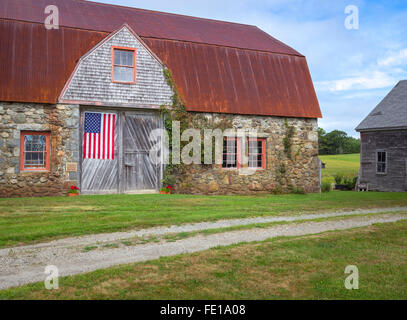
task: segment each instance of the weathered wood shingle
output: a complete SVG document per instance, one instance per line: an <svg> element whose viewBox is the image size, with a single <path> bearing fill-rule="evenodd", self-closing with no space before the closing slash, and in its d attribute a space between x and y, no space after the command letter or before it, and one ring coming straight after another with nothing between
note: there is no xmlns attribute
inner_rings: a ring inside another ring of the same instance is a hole
<svg viewBox="0 0 407 320"><path fill-rule="evenodd" d="M163 73L163 66L139 41L126 26L125 26L105 42L91 51L81 59L77 68L65 92L61 100L96 102L100 102L108 104L127 104L160 106L161 105L171 105L171 100L172 92L165 79ZM112 46L136 48L136 84L128 84L114 83L111 78L112 64Z"/></svg>

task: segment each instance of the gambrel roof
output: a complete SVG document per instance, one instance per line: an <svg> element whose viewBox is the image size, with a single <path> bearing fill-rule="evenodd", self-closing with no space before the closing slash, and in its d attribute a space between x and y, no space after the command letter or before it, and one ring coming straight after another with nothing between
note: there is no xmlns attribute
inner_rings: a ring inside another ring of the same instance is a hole
<svg viewBox="0 0 407 320"><path fill-rule="evenodd" d="M392 129L407 129L407 79L399 82L377 106L373 110L357 127L355 131L370 131Z"/></svg>
<svg viewBox="0 0 407 320"><path fill-rule="evenodd" d="M52 4L58 6L60 17L60 29L47 31L44 26L44 8L50 4L49 0L1 0L0 5L0 33L1 41L0 58L2 70L0 80L0 101L55 103L80 58L106 37L126 23L130 26L172 72L176 84L190 111L267 115L316 118L321 117L320 109L305 57L293 49L253 26L104 4L79 0L53 0Z"/></svg>

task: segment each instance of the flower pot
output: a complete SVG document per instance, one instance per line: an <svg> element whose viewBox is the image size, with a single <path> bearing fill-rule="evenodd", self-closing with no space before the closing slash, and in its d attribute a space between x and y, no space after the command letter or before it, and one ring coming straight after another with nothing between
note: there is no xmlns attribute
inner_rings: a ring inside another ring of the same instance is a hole
<svg viewBox="0 0 407 320"><path fill-rule="evenodd" d="M76 193L68 193L67 196L70 197L78 196L80 194Z"/></svg>
<svg viewBox="0 0 407 320"><path fill-rule="evenodd" d="M160 191L160 194L170 194L168 192L164 191Z"/></svg>
<svg viewBox="0 0 407 320"><path fill-rule="evenodd" d="M335 184L335 190L345 191L348 190L347 186L342 184Z"/></svg>

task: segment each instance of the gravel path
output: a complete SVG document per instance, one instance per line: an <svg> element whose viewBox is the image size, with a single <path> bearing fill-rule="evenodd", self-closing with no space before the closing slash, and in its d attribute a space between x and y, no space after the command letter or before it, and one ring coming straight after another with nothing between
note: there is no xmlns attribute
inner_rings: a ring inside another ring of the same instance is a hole
<svg viewBox="0 0 407 320"><path fill-rule="evenodd" d="M35 250L41 248L50 247L54 248L72 246L83 246L115 242L136 237L157 236L168 234L174 234L182 232L190 232L239 226L261 223L286 222L290 222L302 220L311 220L321 218L325 218L365 214L386 213L396 213L407 212L407 207L389 207L391 208L368 209L349 211L341 211L312 214L303 214L295 216L270 216L249 218L235 219L219 220L212 222L206 222L177 225L166 227L157 227L145 229L133 230L123 232L105 233L66 238L37 244L18 247L15 249L28 250ZM0 257L4 250L9 251L6 249L0 249Z"/></svg>
<svg viewBox="0 0 407 320"><path fill-rule="evenodd" d="M44 281L45 277L44 270L46 265L54 265L58 267L60 276L72 275L109 267L116 265L156 259L160 257L200 251L219 246L224 246L237 243L255 241L260 241L279 236L294 236L319 233L330 230L342 230L351 228L367 226L377 223L393 222L407 219L407 214L392 214L383 216L366 216L318 222L307 222L295 224L285 224L262 229L257 228L219 233L205 236L200 235L173 242L150 243L132 246L122 246L118 248L95 250L85 252L77 247L80 242L72 243L66 242L64 246L60 245L56 247L45 244L5 249L0 250L0 289L17 286L33 282ZM285 217L286 220L277 221L293 221L291 217ZM315 219L322 215L312 215ZM383 212L383 208L376 212ZM62 240L57 241L61 245Z"/></svg>

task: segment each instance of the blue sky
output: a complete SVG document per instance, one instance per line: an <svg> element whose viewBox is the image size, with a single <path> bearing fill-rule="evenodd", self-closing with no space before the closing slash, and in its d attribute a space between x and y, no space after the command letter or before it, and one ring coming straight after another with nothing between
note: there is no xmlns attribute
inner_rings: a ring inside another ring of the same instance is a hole
<svg viewBox="0 0 407 320"><path fill-rule="evenodd" d="M374 108L399 80L407 79L407 0L396 1L374 0L367 1L357 0L208 0L201 1L180 0L97 0L95 1L141 8L256 25L273 36L289 45L306 56L324 117L319 122L320 127L328 131L340 129L355 137L359 135L353 130L363 118ZM349 5L356 5L359 10L359 30L347 30L344 24L346 16L345 9Z"/></svg>

